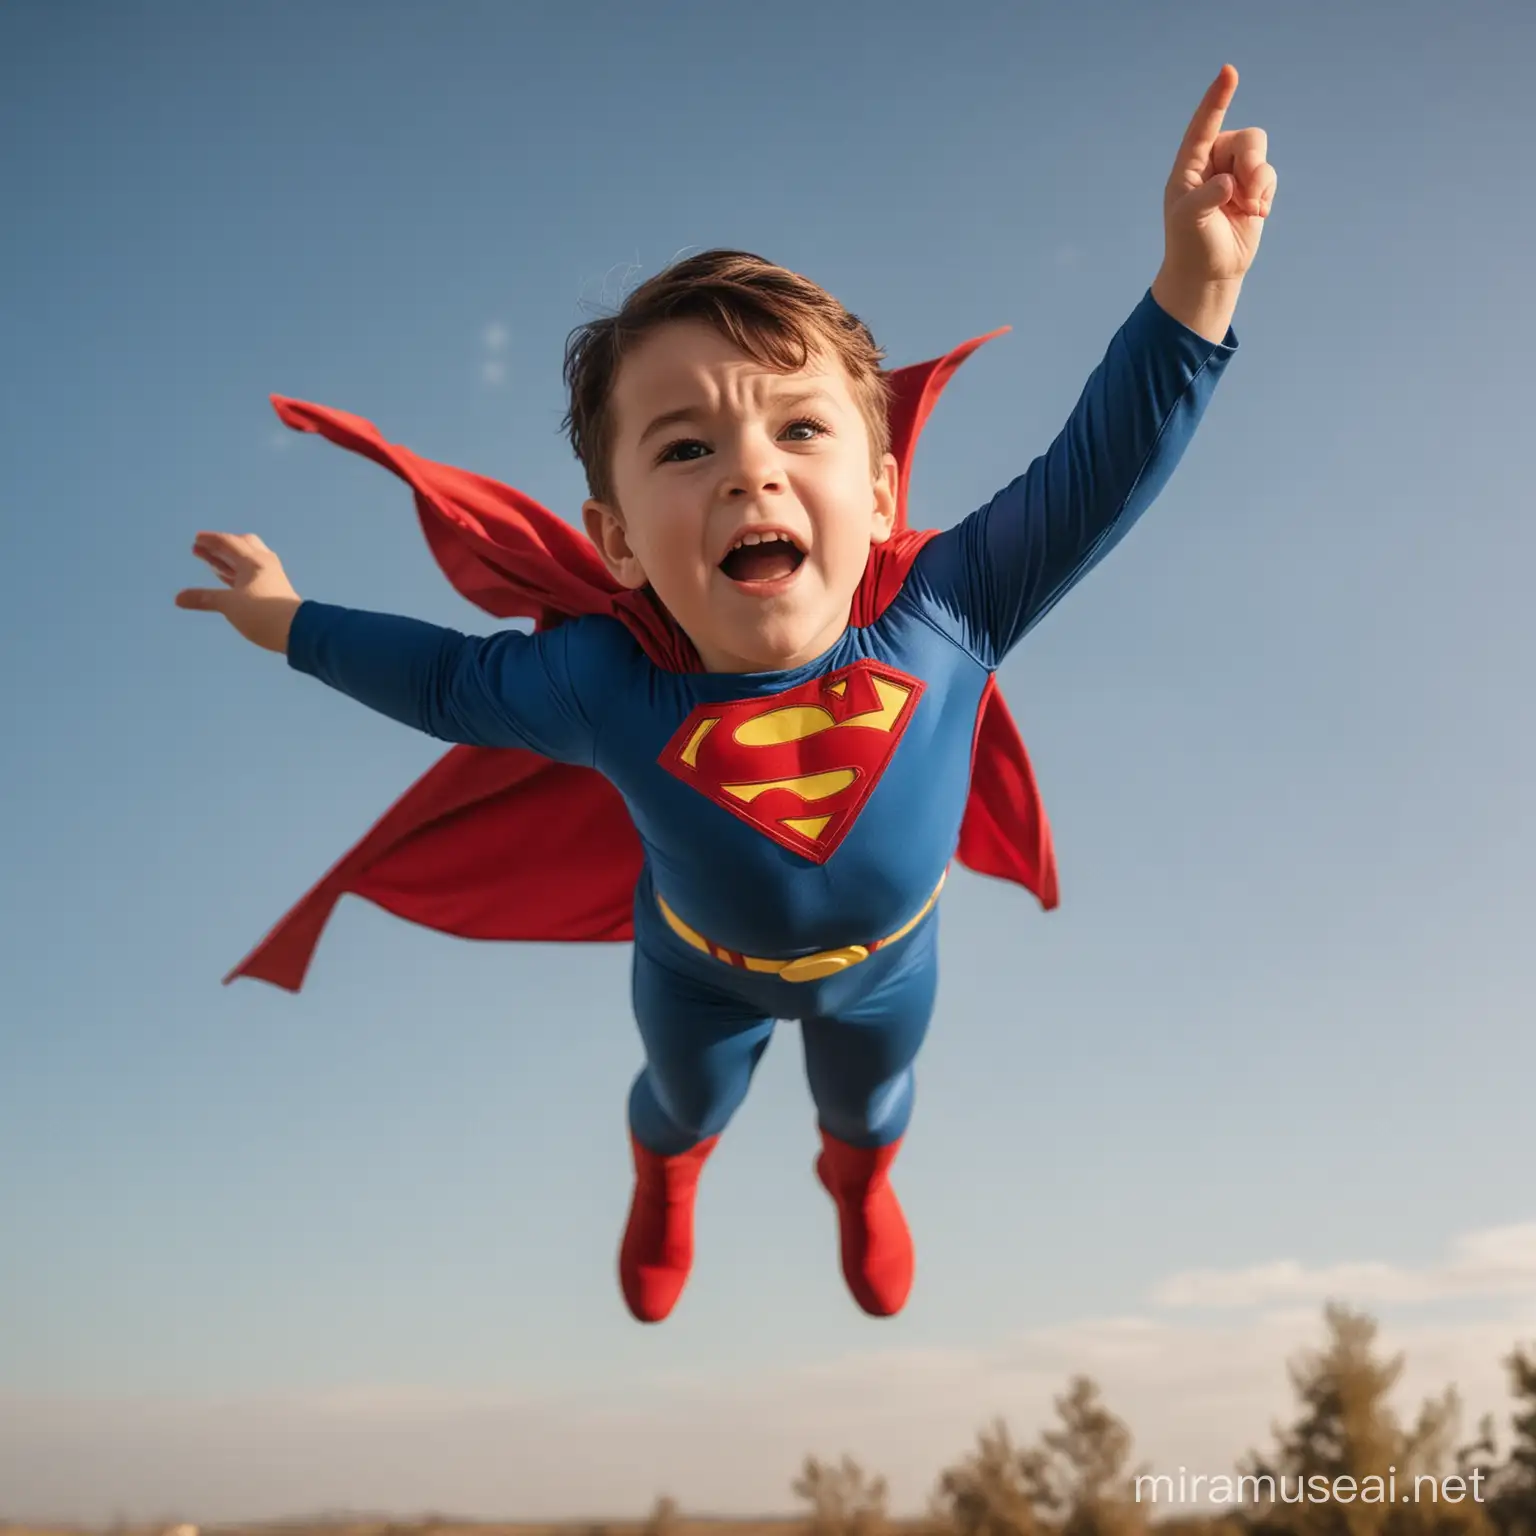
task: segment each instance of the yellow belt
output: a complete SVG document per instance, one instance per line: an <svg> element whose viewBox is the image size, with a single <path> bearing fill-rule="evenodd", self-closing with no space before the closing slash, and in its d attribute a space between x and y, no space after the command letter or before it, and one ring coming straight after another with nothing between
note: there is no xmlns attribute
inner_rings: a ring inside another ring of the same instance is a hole
<svg viewBox="0 0 1536 1536"><path fill-rule="evenodd" d="M919 912L898 930L867 945L855 944L787 960L761 958L740 954L713 943L684 922L657 892L657 904L666 922L679 937L696 949L728 964L751 971L774 974L787 981L803 982L821 979L860 963L873 953L905 937L934 907L947 877L947 870Z"/></svg>

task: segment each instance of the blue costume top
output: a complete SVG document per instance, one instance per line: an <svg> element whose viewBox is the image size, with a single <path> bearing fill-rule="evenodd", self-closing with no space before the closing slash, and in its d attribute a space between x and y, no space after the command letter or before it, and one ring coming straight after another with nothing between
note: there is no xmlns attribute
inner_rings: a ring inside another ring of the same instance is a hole
<svg viewBox="0 0 1536 1536"><path fill-rule="evenodd" d="M643 843L647 882L686 924L742 955L790 957L870 940L897 930L917 913L953 857L967 796L978 707L991 673L1031 628L1118 542L1155 498L1177 464L1237 343L1234 334L1212 344L1166 314L1148 292L1119 330L1051 448L982 507L931 539L918 555L896 600L867 628L849 628L827 653L794 671L753 674L676 673L654 666L621 623L606 617L582 617L535 635L516 629L478 638L411 619L305 601L294 615L288 663L390 718L448 742L522 748L599 770L623 795Z"/></svg>

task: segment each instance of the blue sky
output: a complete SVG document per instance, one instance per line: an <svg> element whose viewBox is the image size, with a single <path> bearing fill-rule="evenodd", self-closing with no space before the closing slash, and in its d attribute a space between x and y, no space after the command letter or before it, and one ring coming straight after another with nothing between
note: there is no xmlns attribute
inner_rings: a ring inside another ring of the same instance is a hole
<svg viewBox="0 0 1536 1536"><path fill-rule="evenodd" d="M0 746L0 1515L246 1517L337 1504L529 1515L636 1510L664 1485L693 1508L783 1507L801 1454L859 1450L911 1504L995 1411L1029 1432L1071 1369L1095 1368L1150 1455L1208 1470L1262 1436L1285 1397L1284 1354L1336 1291L1377 1311L1437 1369L1498 1406L1497 1354L1536 1323L1533 872L1529 440L1534 214L1520 193L1536 15L1522 5L1174 9L1131 5L699 4L53 5L17 0L0 11L0 312L3 316ZM622 1310L612 1264L629 1192L622 1100L638 1059L623 948L469 946L345 901L299 997L220 977L443 749L343 701L170 598L202 575L187 547L200 526L261 533L306 595L489 631L437 573L397 481L274 421L271 391L356 411L419 452L502 478L575 515L584 485L558 429L565 333L684 248L745 246L816 277L869 322L896 365L1011 323L960 372L927 429L914 473L913 521L947 526L1045 449L1160 259L1160 190L1190 112L1224 60L1243 74L1229 124L1266 127L1280 193L1235 323L1242 347L1183 466L1143 524L1002 669L1057 832L1064 904L1045 917L1019 891L959 873L944 901L943 986L898 1183L919 1243L919 1284L902 1318L865 1320L842 1290L794 1026L783 1027L701 1193L699 1269L675 1318L643 1331Z"/></svg>

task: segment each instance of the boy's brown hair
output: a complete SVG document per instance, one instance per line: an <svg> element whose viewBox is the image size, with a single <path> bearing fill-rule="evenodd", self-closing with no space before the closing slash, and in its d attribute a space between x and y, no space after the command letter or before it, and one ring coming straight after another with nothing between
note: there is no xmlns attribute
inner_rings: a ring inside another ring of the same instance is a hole
<svg viewBox="0 0 1536 1536"><path fill-rule="evenodd" d="M815 353L829 353L842 364L871 440L873 475L889 447L889 385L882 368L884 354L863 322L824 289L807 278L750 253L717 249L676 261L635 289L615 315L591 321L573 331L567 341L564 372L570 405L562 426L586 472L590 496L603 502L614 501L611 469L613 438L612 391L624 354L638 339L664 322L688 319L705 321L762 366L792 371L804 367Z"/></svg>

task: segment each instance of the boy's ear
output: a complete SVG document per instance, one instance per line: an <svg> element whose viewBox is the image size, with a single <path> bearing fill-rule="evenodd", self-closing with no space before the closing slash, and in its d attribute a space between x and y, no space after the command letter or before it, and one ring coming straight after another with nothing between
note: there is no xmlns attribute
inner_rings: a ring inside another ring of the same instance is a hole
<svg viewBox="0 0 1536 1536"><path fill-rule="evenodd" d="M647 578L629 545L625 528L618 510L600 501L589 499L583 504L582 513L587 534L598 549L610 573L627 589L638 590L646 584Z"/></svg>
<svg viewBox="0 0 1536 1536"><path fill-rule="evenodd" d="M897 461L893 455L886 453L874 482L875 500L871 543L883 543L889 540L895 530L899 476Z"/></svg>

